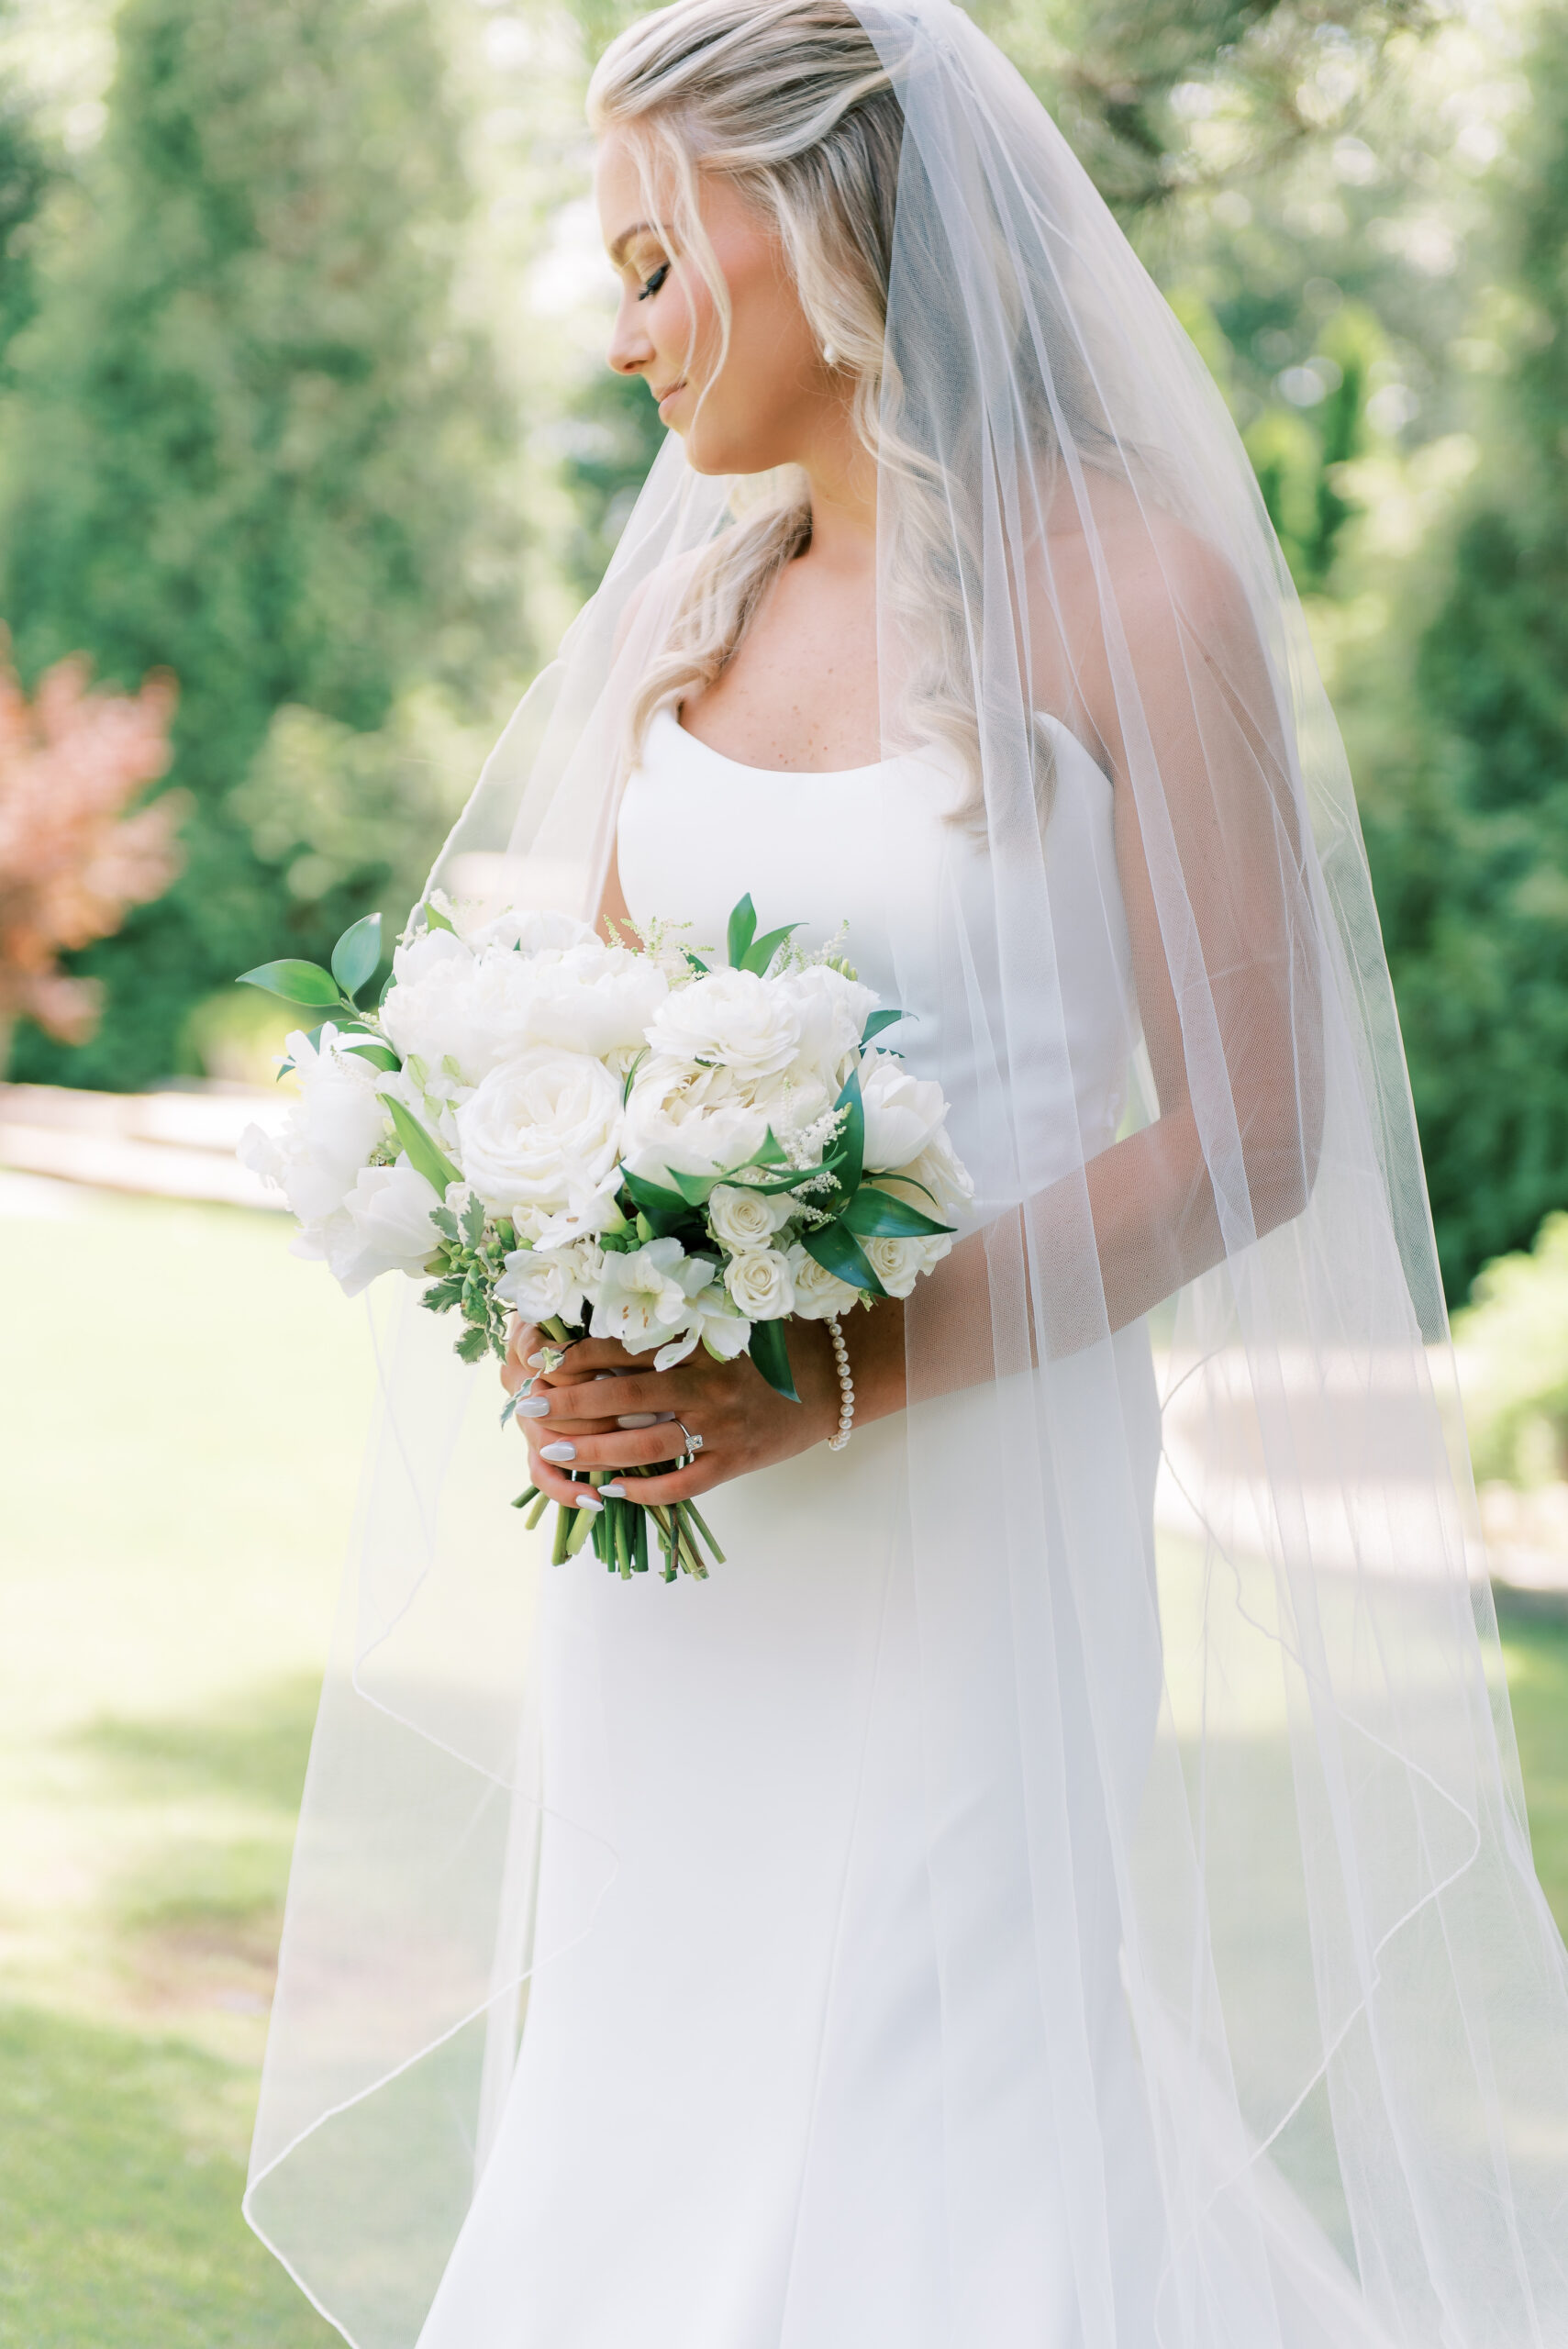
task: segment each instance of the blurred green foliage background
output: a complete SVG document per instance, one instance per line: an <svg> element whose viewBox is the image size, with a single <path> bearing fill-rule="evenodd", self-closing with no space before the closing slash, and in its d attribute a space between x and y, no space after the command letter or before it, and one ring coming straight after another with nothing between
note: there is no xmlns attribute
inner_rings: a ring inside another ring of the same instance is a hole
<svg viewBox="0 0 1568 2349"><path fill-rule="evenodd" d="M648 400L601 366L609 275L594 250L580 94L593 51L631 10L609 0L0 0L0 606L24 679L79 649L114 683L167 664L182 690L170 786L190 795L184 877L76 963L109 990L97 1037L72 1049L23 1029L12 1075L126 1090L221 1063L232 971L283 950L318 957L344 923L376 903L401 918L500 720L604 564L658 433ZM1568 1186L1568 10L1531 0L974 0L974 9L1050 103L1208 361L1235 412L1302 595L1349 741L1407 1046L1445 1280L1457 1303L1488 1258L1527 1247Z"/></svg>

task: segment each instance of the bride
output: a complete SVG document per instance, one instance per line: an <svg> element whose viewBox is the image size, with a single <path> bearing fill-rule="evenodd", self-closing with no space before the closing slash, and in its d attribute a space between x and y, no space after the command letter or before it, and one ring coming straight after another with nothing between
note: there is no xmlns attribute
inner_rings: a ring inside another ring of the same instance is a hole
<svg viewBox="0 0 1568 2349"><path fill-rule="evenodd" d="M654 1469L650 1498L697 1496L726 1555L706 1585L550 1568L501 1505L517 1480L493 1408L417 1312L387 1341L384 1415L306 1795L247 2211L322 2309L367 2349L1520 2349L1568 2340L1568 1963L1533 1875L1396 1032L1344 762L1291 589L1235 434L1198 362L1038 103L950 0L677 0L611 45L589 91L604 241L622 287L609 363L645 383L671 434L598 595L508 729L435 874L458 897L521 852L580 873L584 912L713 948L738 897L840 954L906 1019L889 1038L951 1100L947 1260L862 1310L826 1275L789 1330L798 1403L739 1362L694 1357L666 1373L592 1337L558 1357L521 1328L507 1373L539 1490L578 1499L564 1469Z"/></svg>

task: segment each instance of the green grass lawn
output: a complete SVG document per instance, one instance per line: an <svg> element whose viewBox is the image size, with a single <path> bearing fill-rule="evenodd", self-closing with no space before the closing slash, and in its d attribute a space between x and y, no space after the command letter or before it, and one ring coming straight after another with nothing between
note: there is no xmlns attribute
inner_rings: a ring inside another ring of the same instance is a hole
<svg viewBox="0 0 1568 2349"><path fill-rule="evenodd" d="M77 1194L0 1175L0 1285L6 1334L0 1366L0 2345L17 2349L305 2349L337 2340L246 2231L239 2207L290 1842L370 1403L367 1325L319 1268L290 1258L284 1219ZM1568 1919L1568 1624L1510 1617L1503 1631L1540 1870L1561 1920Z"/></svg>

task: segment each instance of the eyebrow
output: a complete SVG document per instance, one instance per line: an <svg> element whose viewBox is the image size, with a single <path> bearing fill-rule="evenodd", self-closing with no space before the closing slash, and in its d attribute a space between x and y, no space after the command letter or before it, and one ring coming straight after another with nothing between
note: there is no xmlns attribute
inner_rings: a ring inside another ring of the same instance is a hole
<svg viewBox="0 0 1568 2349"><path fill-rule="evenodd" d="M619 233L607 249L610 261L617 267L623 266L627 251L638 237L645 234L658 236L659 232L655 224L649 221L637 221Z"/></svg>

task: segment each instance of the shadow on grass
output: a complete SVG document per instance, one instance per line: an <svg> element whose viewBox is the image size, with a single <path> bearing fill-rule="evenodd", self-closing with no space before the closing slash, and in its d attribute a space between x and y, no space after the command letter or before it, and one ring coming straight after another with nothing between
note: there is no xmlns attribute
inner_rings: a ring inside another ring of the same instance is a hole
<svg viewBox="0 0 1568 2349"><path fill-rule="evenodd" d="M252 2093L249 2077L186 2045L156 2043L20 2008L0 2008L0 2204L6 2215L0 2256L0 2339L28 2349L320 2349L338 2340L245 2227L239 2208L242 2175L239 2162L212 2145L204 2117Z"/></svg>
<svg viewBox="0 0 1568 2349"><path fill-rule="evenodd" d="M292 1675L217 1714L151 1720L100 1720L75 1734L72 1743L114 1770L127 1790L147 1800L218 1797L271 1809L292 1818L298 1809L319 1693L317 1677Z"/></svg>

